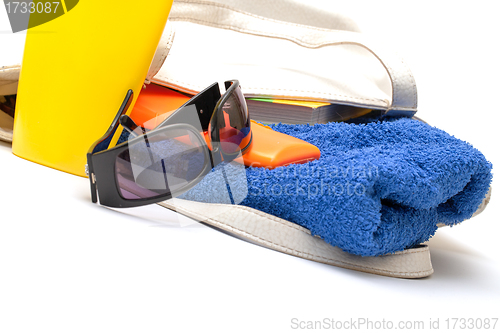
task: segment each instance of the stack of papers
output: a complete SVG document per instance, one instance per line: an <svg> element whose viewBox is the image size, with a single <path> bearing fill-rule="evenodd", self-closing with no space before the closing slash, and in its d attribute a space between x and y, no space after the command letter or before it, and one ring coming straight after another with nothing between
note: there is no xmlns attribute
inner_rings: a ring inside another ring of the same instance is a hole
<svg viewBox="0 0 500 333"><path fill-rule="evenodd" d="M268 123L304 124L325 123L335 121L344 121L362 116L371 112L373 110L344 105L332 104L325 102L299 101L262 98L247 98L247 103L251 119L259 122Z"/></svg>

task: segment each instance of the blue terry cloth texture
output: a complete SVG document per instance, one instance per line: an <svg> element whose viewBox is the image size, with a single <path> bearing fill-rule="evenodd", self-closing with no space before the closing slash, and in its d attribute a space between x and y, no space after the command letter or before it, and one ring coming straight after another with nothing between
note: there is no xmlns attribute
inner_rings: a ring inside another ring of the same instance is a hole
<svg viewBox="0 0 500 333"><path fill-rule="evenodd" d="M376 256L407 249L427 240L436 232L438 223L453 225L471 217L481 203L487 192L492 178L491 165L480 152L469 144L453 137L442 131L419 121L404 118L395 120L361 124L335 123L308 125L272 125L273 129L316 145L321 151L321 159L304 164L284 166L272 170L251 167L246 169L246 184L239 184L249 192L240 204L257 209L303 226L329 243L351 253L364 256ZM211 174L180 198L205 202L220 203L220 194L213 190ZM231 191L238 191L238 186L231 185Z"/></svg>

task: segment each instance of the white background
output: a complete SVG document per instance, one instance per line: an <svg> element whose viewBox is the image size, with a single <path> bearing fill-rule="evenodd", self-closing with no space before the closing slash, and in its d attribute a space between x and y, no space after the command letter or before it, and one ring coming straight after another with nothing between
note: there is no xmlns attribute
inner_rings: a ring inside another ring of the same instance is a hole
<svg viewBox="0 0 500 333"><path fill-rule="evenodd" d="M456 227L440 229L429 243L435 272L431 277L418 280L395 279L347 270L300 259L244 242L196 223L182 227L177 215L156 205L136 209L112 210L91 203L88 180L43 167L12 155L10 145L0 142L0 332L174 332L195 331L240 332L292 332L291 318L304 321L328 318L339 320L362 317L372 320L424 321L427 328L430 319L440 319L440 327L445 328L445 319L451 317L479 318L500 317L499 202L494 179L492 201L482 214ZM500 28L495 2L399 2L393 1L359 2L314 1L331 9L342 8L357 18L364 32L390 42L403 56L413 70L419 89L419 116L431 124L473 144L495 165L499 165L499 61L498 35ZM10 65L9 60L20 58L25 33L11 34L4 7L0 5L0 65ZM7 50L1 44L14 41L18 46Z"/></svg>

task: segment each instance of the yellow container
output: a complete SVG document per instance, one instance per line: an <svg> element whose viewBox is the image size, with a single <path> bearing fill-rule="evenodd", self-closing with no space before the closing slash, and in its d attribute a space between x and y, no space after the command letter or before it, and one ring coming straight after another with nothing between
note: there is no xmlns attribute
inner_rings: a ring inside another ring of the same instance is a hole
<svg viewBox="0 0 500 333"><path fill-rule="evenodd" d="M92 143L104 134L115 116L128 89L133 89L135 98L138 96L166 23L172 0L151 0L144 2L129 0L116 1L86 0L80 2L65 14L49 22L29 29L27 34L14 121L13 153L22 158L79 176L85 176L86 153Z"/></svg>

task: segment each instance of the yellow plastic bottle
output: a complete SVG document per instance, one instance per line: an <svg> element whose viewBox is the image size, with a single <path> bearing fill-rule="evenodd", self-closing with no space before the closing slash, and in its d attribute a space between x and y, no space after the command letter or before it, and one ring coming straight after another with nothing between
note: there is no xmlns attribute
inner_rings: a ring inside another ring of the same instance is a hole
<svg viewBox="0 0 500 333"><path fill-rule="evenodd" d="M172 4L172 0L151 0L144 2L129 0L116 1L86 0L77 3L72 9L56 19L29 29L27 34L14 121L13 153L22 158L79 176L85 176L86 153L91 144L105 132L111 123L128 89L133 89L135 98L138 96L162 33Z"/></svg>

